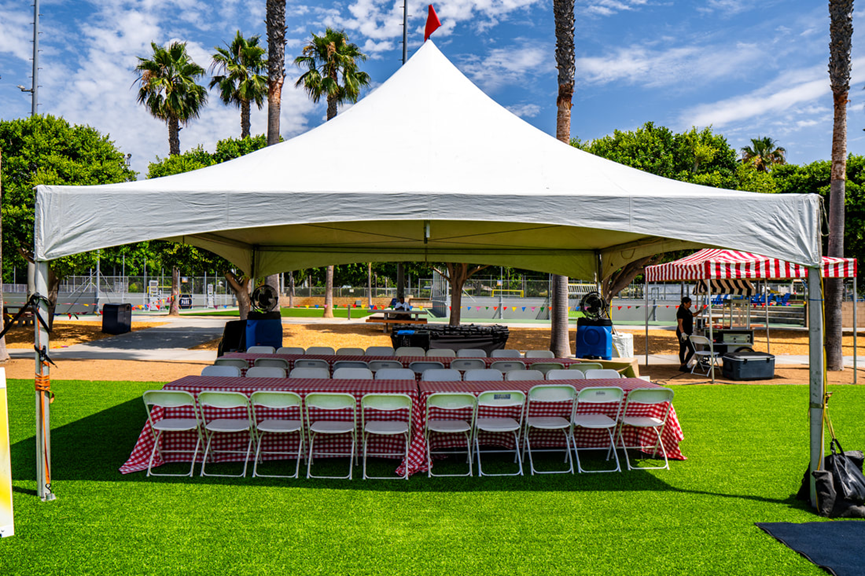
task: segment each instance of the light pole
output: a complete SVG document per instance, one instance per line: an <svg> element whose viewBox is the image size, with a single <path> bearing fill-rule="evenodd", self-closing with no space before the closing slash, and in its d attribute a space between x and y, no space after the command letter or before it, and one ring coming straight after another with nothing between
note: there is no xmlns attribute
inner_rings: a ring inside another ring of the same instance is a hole
<svg viewBox="0 0 865 576"><path fill-rule="evenodd" d="M38 61L39 45L38 41L39 29L39 0L34 0L34 15L33 38L33 54L32 83L32 87L28 89L21 85L16 85L22 92L27 92L31 93L31 116L37 115L38 111Z"/></svg>

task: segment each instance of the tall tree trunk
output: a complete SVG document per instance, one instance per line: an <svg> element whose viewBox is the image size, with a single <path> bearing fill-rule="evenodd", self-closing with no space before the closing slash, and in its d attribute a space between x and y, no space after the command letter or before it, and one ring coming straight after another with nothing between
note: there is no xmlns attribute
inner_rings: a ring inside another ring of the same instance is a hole
<svg viewBox="0 0 865 576"><path fill-rule="evenodd" d="M328 266L326 270L326 278L324 312L324 318L334 318L333 309L333 295L334 273L334 266Z"/></svg>
<svg viewBox="0 0 865 576"><path fill-rule="evenodd" d="M280 311L281 307L279 304L279 298L281 297L280 284L280 274L274 274L266 277L265 284L269 285L274 290L277 295L277 305L274 309L274 311Z"/></svg>
<svg viewBox="0 0 865 576"><path fill-rule="evenodd" d="M0 331L1 333L5 326L5 308L3 296L3 277L2 273L3 267L2 246L2 242L0 242ZM6 362L10 357L7 350L5 336L0 339L0 362ZM2 150L0 150L0 191L2 191ZM0 215L0 238L2 238L2 215ZM0 205L2 205L2 195L0 195Z"/></svg>
<svg viewBox="0 0 865 576"><path fill-rule="evenodd" d="M246 320L251 309L251 295L250 291L251 279L246 276L239 277L230 271L223 272L229 286L234 293L238 301L240 320Z"/></svg>
<svg viewBox="0 0 865 576"><path fill-rule="evenodd" d="M241 138L246 138L250 136L250 102L247 100L241 100Z"/></svg>
<svg viewBox="0 0 865 576"><path fill-rule="evenodd" d="M180 271L178 267L172 267L171 297L169 311L169 316L179 316L180 280Z"/></svg>
<svg viewBox="0 0 865 576"><path fill-rule="evenodd" d="M293 302L295 295L295 283L293 271L289 271L289 306L290 308L294 306L294 302Z"/></svg>
<svg viewBox="0 0 865 576"><path fill-rule="evenodd" d="M168 122L170 155L180 155L179 122L176 118L170 118Z"/></svg>
<svg viewBox="0 0 865 576"><path fill-rule="evenodd" d="M279 142L281 99L281 95L285 74L285 0L266 0L266 18L268 49L268 121L267 142L269 146Z"/></svg>
<svg viewBox="0 0 865 576"><path fill-rule="evenodd" d="M556 130L556 138L566 144L570 143L572 98L574 90L575 59L574 40L574 0L554 0L553 5L554 11L556 44L555 55L558 73L557 117ZM550 348L558 358L571 356L568 329L568 278L564 276L554 275L552 283L551 304L551 327Z"/></svg>
<svg viewBox="0 0 865 576"><path fill-rule="evenodd" d="M403 263L397 263L397 298L405 298L405 272Z"/></svg>
<svg viewBox="0 0 865 576"><path fill-rule="evenodd" d="M461 297L464 285L469 278L478 272L489 266L483 265L477 266L473 269L469 269L470 264L460 263L445 263L446 269L432 268L449 282L451 293L451 305L449 317L449 326L459 326L461 319Z"/></svg>
<svg viewBox="0 0 865 576"><path fill-rule="evenodd" d="M327 119L328 121L336 117L338 111L337 106L338 104L336 96L328 95L327 102Z"/></svg>
<svg viewBox="0 0 865 576"><path fill-rule="evenodd" d="M834 115L832 145L832 158L829 209L829 231L828 256L844 257L845 186L846 182L846 112L849 88L851 47L853 28L852 22L853 0L829 0L830 22L830 55L829 72L834 104ZM842 330L842 301L843 279L825 279L825 314L826 322L825 345L827 357L827 369L833 371L843 370Z"/></svg>

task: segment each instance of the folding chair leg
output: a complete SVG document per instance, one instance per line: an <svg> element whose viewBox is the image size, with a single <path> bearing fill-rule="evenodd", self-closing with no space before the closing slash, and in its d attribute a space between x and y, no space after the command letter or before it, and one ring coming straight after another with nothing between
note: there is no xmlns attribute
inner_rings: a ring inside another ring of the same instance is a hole
<svg viewBox="0 0 865 576"><path fill-rule="evenodd" d="M577 469L579 473L598 473L621 472L620 463L616 452L614 448L614 438L613 433L610 428L606 428L610 441L610 445L607 450L606 460L609 460L611 451L615 458L616 466L614 469L602 470L586 470L582 468L579 456L579 448L577 447L576 438L572 438L577 465ZM584 448L584 450L603 450L603 448Z"/></svg>
<svg viewBox="0 0 865 576"><path fill-rule="evenodd" d="M482 454L479 443L479 435L475 434L474 450L477 456L478 462L478 473L479 477L486 476L522 476L523 474L522 460L520 456L520 440L519 435L516 431L514 432L515 446L514 450L515 454L514 463L518 464L518 471L514 473L500 474L495 474L483 473L482 469L481 452ZM510 452L508 451L492 451L495 452Z"/></svg>
<svg viewBox="0 0 865 576"><path fill-rule="evenodd" d="M535 469L533 463L533 456L530 444L530 429L526 429L524 435L525 441L525 445L528 451L531 474L557 474L574 473L574 468L573 459L571 456L571 447L570 436L572 433L565 429L561 429L565 437L566 444L564 461L569 463L569 467L567 470L559 471L554 470L550 471L540 471ZM544 452L556 451L558 450L544 450Z"/></svg>

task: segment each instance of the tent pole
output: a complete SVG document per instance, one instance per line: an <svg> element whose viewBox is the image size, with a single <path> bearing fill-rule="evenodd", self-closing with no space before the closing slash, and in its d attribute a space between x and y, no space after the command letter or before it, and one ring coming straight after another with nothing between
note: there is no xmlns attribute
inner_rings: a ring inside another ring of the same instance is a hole
<svg viewBox="0 0 865 576"><path fill-rule="evenodd" d="M810 386L809 404L810 422L810 468L812 472L820 468L822 463L824 442L823 433L823 401L824 397L823 374L824 369L823 360L823 297L819 267L808 267L808 310L809 332L809 364ZM817 507L816 497L815 480L813 475L809 474L811 505Z"/></svg>
<svg viewBox="0 0 865 576"><path fill-rule="evenodd" d="M48 364L40 356L39 350L47 351L49 347L49 340L48 333L39 318L47 322L49 315L46 296L48 292L48 262L36 262L35 267L35 294L39 296L34 312L39 317L35 319L35 359L36 387L35 397L36 419L36 452L37 494L43 502L56 499L51 487L50 415L50 400L51 396Z"/></svg>
<svg viewBox="0 0 865 576"><path fill-rule="evenodd" d="M769 301L768 280L764 280L765 307L766 334L767 338L767 353L770 354L770 343L769 320Z"/></svg>
<svg viewBox="0 0 865 576"><path fill-rule="evenodd" d="M648 330L649 310L648 305L649 299L648 292L649 288L647 278L644 282L645 315L645 345L646 365L648 368L649 362L649 337Z"/></svg>
<svg viewBox="0 0 865 576"><path fill-rule="evenodd" d="M853 383L857 384L858 367L857 354L857 341L858 325L857 310L858 306L857 283L855 275L853 278L853 364L854 372Z"/></svg>
<svg viewBox="0 0 865 576"><path fill-rule="evenodd" d="M711 380L714 385L715 382L715 374L714 343L713 332L712 309L711 305L712 291L712 287L711 276L707 280L707 290L708 312L709 338L709 342L711 358L710 373L711 371Z"/></svg>

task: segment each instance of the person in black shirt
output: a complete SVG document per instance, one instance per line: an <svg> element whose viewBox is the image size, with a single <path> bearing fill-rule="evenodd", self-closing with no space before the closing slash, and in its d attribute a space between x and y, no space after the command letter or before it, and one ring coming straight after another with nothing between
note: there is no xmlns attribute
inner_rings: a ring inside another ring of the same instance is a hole
<svg viewBox="0 0 865 576"><path fill-rule="evenodd" d="M681 365L679 370L684 372L689 370L688 365L695 352L694 346L690 341L690 337L693 332L693 318L702 312L702 310L692 312L690 309L692 301L688 296L682 298L681 304L677 311L677 323L676 334L679 341L679 357Z"/></svg>

